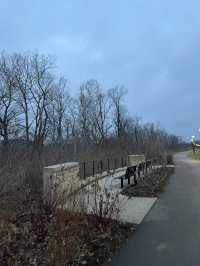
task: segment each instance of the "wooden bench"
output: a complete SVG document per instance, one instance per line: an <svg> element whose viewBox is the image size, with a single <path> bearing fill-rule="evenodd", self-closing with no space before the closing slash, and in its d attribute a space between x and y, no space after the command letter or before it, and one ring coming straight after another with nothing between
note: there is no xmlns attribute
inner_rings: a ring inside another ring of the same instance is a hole
<svg viewBox="0 0 200 266"><path fill-rule="evenodd" d="M116 178L121 180L121 188L125 187L124 186L124 180L128 180L128 184L130 185L130 178L133 177L134 177L134 185L137 185L137 177L140 178L141 178L141 171L144 177L145 175L145 173L152 168L152 161L150 160L145 161L147 162L142 162L137 165L127 167L125 174L119 177Z"/></svg>
<svg viewBox="0 0 200 266"><path fill-rule="evenodd" d="M127 167L127 168L124 175L118 177L116 178L121 180L121 188L123 188L124 184L124 180L128 180L128 184L130 184L130 179L133 175L134 179L134 184L137 184L137 165L129 167Z"/></svg>
<svg viewBox="0 0 200 266"><path fill-rule="evenodd" d="M146 172L148 169L152 169L152 160L147 160L146 163Z"/></svg>

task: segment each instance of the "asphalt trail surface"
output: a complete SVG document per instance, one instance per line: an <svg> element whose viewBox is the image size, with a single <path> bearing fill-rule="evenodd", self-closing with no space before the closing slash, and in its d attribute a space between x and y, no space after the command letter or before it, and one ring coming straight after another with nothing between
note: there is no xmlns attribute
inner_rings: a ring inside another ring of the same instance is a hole
<svg viewBox="0 0 200 266"><path fill-rule="evenodd" d="M124 247L115 256L111 264L114 266L200 266L200 162L188 158L186 153L180 153L175 156L176 169L175 172L170 178L164 193L161 194L160 197L150 212L139 227L136 232Z"/></svg>

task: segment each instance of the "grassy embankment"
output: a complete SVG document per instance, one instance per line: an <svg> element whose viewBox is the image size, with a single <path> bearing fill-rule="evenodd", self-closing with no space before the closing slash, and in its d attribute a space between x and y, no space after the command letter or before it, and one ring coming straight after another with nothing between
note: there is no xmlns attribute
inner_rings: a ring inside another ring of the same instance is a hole
<svg viewBox="0 0 200 266"><path fill-rule="evenodd" d="M189 157L196 160L200 160L200 151L199 151L195 153L191 152L189 153Z"/></svg>

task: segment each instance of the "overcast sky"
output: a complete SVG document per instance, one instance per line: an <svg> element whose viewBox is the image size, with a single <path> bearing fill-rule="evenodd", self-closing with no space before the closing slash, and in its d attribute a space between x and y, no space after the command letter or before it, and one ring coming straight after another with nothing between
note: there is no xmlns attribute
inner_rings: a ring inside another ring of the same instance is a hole
<svg viewBox="0 0 200 266"><path fill-rule="evenodd" d="M58 0L4 0L0 0L0 49L9 52L37 51L43 53L55 55L59 73L67 77L72 94L76 92L81 82L94 77L106 88L111 88L118 84L126 87L128 91L127 102L131 113L141 117L145 121L159 123L170 132L180 135L188 139L193 134L198 135L197 130L200 126L200 1L172 0L165 1L157 0Z"/></svg>

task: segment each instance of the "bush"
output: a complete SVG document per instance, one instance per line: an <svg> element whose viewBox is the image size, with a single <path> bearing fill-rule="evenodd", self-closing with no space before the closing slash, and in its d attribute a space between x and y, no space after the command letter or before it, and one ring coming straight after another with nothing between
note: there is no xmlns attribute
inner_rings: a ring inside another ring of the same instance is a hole
<svg viewBox="0 0 200 266"><path fill-rule="evenodd" d="M88 193L89 213L88 218L89 222L91 222L99 229L103 231L107 230L111 225L118 217L120 209L119 194L111 190L107 190L109 189L104 186L101 186L97 180L96 182L91 185L91 189L89 195Z"/></svg>

